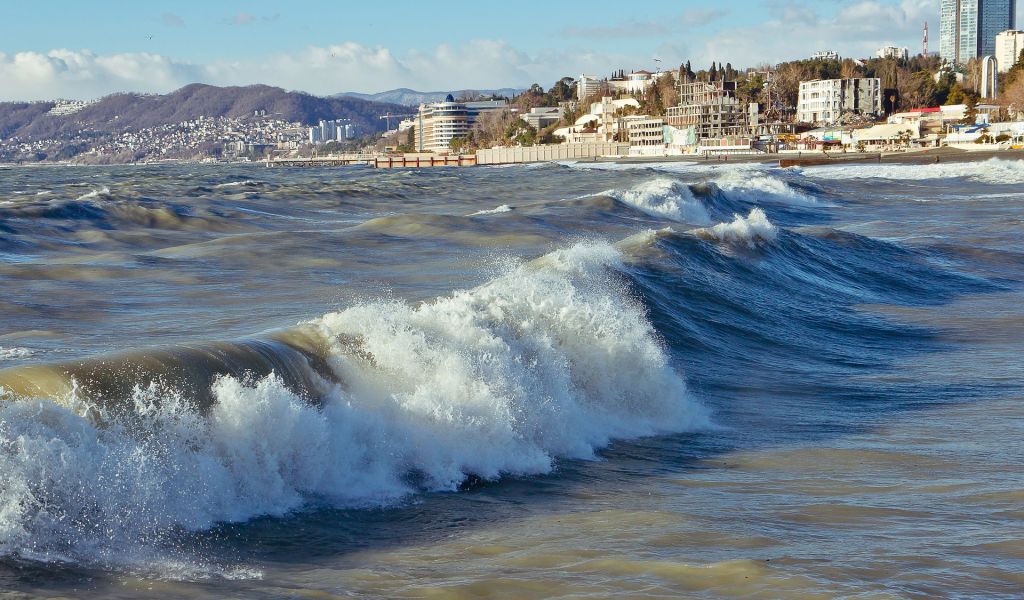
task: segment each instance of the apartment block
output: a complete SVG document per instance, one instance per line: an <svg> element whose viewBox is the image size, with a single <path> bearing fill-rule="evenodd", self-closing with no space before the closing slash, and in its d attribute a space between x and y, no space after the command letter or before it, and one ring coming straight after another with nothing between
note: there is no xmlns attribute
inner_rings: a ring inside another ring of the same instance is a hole
<svg viewBox="0 0 1024 600"><path fill-rule="evenodd" d="M800 86L797 115L797 121L816 124L832 124L838 122L842 115L848 113L876 115L882 113L882 97L879 78L847 79L816 80L801 82Z"/></svg>

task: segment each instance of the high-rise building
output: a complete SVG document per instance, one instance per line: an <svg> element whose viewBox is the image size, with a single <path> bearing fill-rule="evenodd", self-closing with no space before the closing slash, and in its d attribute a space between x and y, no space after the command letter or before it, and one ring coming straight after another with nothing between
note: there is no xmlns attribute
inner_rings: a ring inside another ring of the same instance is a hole
<svg viewBox="0 0 1024 600"><path fill-rule="evenodd" d="M1007 72L1016 62L1020 57L1022 51L1024 51L1024 31L1016 30L1009 30L999 33L996 37L996 42L995 57L998 63L998 68L999 72Z"/></svg>
<svg viewBox="0 0 1024 600"><path fill-rule="evenodd" d="M1002 31L1013 28L1015 21L1015 0L941 0L940 9L940 56L950 62L956 64L963 64L973 58L995 54L995 36Z"/></svg>

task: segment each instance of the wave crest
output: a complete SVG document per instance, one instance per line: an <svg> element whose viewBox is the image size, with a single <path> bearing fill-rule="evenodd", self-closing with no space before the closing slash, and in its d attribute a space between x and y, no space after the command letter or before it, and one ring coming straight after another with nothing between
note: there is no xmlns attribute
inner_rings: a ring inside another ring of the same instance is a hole
<svg viewBox="0 0 1024 600"><path fill-rule="evenodd" d="M667 178L658 178L640 184L625 191L612 190L603 193L609 196L651 215L699 225L711 223L711 219L704 205L693 194L686 184Z"/></svg>
<svg viewBox="0 0 1024 600"><path fill-rule="evenodd" d="M711 227L694 230L692 233L702 238L732 244L742 244L752 247L759 241L771 242L778 236L778 228L769 221L763 210L759 208L753 208L746 217L738 214L734 216L734 220L726 223L720 223Z"/></svg>

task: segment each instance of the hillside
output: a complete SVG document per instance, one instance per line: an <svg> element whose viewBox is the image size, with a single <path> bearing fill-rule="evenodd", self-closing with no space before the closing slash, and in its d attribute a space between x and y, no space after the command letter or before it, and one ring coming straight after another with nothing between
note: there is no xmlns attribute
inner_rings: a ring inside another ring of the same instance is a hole
<svg viewBox="0 0 1024 600"><path fill-rule="evenodd" d="M407 108L418 106L419 104L439 101L444 99L449 93L455 97L477 95L484 96L498 96L511 97L517 95L524 90L516 88L487 89L422 92L406 88L400 88L392 90L371 94L347 92L334 95L333 98L350 98L402 105Z"/></svg>
<svg viewBox="0 0 1024 600"><path fill-rule="evenodd" d="M52 139L69 138L84 131L101 134L135 130L188 121L201 117L244 117L258 110L283 120L312 124L321 119L349 118L360 132L384 131L385 123L377 116L390 112L406 111L407 107L348 97L323 98L263 85L239 87L219 87L202 84L193 84L165 95L115 94L104 98L71 115L59 116L45 114L54 106L50 103L0 103L0 139L15 137L22 139Z"/></svg>

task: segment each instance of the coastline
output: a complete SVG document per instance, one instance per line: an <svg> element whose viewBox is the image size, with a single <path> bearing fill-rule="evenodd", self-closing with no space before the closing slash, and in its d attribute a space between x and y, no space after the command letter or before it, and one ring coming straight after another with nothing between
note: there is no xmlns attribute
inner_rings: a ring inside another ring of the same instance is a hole
<svg viewBox="0 0 1024 600"><path fill-rule="evenodd" d="M723 161L716 157L702 158L691 156L635 157L614 157L602 158L595 161L622 164L635 164L677 162L700 164L762 164L779 163L783 161L794 161L798 163L790 166L810 167L844 163L922 164L947 163L967 163L980 162L994 158L1009 160L1024 160L1024 150L987 150L969 151L956 148L942 147L909 152L875 153L838 153L826 154L819 152L795 154L730 155Z"/></svg>

